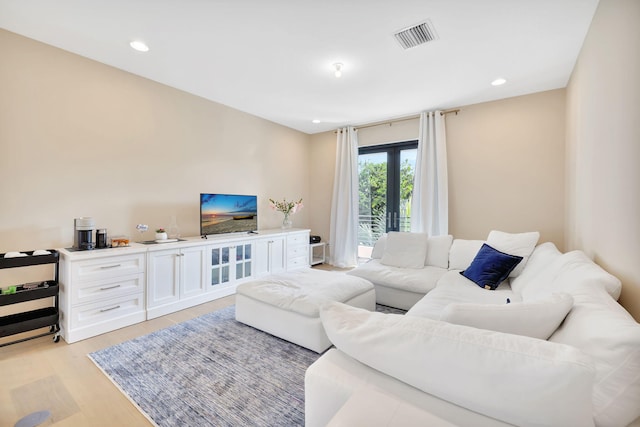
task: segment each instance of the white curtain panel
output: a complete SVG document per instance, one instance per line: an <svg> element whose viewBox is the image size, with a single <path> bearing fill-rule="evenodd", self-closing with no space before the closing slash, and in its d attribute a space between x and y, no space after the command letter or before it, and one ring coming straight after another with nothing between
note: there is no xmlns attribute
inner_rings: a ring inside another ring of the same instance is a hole
<svg viewBox="0 0 640 427"><path fill-rule="evenodd" d="M330 234L330 264L342 268L356 266L358 245L357 235L358 227L358 150L357 131L352 127L337 130L337 142L335 175L331 211Z"/></svg>
<svg viewBox="0 0 640 427"><path fill-rule="evenodd" d="M445 120L441 111L421 113L419 135L413 193L411 207L411 231L426 233L430 236L448 235L448 186Z"/></svg>

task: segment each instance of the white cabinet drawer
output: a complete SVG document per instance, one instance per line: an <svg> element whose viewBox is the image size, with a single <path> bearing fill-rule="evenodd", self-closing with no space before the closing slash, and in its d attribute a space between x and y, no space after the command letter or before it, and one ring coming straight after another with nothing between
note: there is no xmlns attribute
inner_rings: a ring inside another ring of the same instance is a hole
<svg viewBox="0 0 640 427"><path fill-rule="evenodd" d="M79 281L91 281L144 272L145 257L144 254L136 254L132 255L127 255L104 258L73 262L71 269L72 282L77 285Z"/></svg>
<svg viewBox="0 0 640 427"><path fill-rule="evenodd" d="M144 293L144 274L138 273L130 275L104 279L88 282L81 282L71 289L71 300L72 305L113 298L118 296L139 293Z"/></svg>
<svg viewBox="0 0 640 427"><path fill-rule="evenodd" d="M289 258L287 261L287 269L289 270L303 267L307 267L309 264L308 258L307 256L303 256L301 257Z"/></svg>
<svg viewBox="0 0 640 427"><path fill-rule="evenodd" d="M308 246L306 243L305 245L289 246L287 249L288 258L301 257L307 257L308 255Z"/></svg>
<svg viewBox="0 0 640 427"><path fill-rule="evenodd" d="M296 234L291 234L287 235L287 243L289 246L300 245L308 245L309 243L309 234L307 233L294 233Z"/></svg>
<svg viewBox="0 0 640 427"><path fill-rule="evenodd" d="M113 320L138 312L142 312L145 310L143 293L132 295L128 295L75 307L72 312L70 322L72 328L79 328Z"/></svg>

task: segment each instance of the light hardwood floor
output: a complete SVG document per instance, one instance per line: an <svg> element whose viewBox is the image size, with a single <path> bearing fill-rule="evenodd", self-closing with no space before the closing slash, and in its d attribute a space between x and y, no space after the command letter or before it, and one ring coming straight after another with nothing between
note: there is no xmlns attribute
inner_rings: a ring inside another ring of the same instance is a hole
<svg viewBox="0 0 640 427"><path fill-rule="evenodd" d="M51 411L51 416L40 426L74 427L151 426L149 422L93 363L86 355L92 352L225 307L234 304L236 297L230 296L168 315L68 345L62 338L59 343L54 343L51 335L0 348L0 427L11 427L24 416L42 410Z"/></svg>

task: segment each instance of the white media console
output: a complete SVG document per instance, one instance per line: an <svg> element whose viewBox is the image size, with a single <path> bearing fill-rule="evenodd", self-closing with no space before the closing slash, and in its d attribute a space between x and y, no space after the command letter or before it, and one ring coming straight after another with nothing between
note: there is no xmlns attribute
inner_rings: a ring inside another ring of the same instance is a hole
<svg viewBox="0 0 640 427"><path fill-rule="evenodd" d="M262 230L255 234L243 234L186 238L177 242L152 244L131 243L130 247L123 247L86 251L73 251L60 248L60 318L61 334L66 342L71 343L229 295L234 294L238 283L262 276L309 266L309 229L275 230Z"/></svg>

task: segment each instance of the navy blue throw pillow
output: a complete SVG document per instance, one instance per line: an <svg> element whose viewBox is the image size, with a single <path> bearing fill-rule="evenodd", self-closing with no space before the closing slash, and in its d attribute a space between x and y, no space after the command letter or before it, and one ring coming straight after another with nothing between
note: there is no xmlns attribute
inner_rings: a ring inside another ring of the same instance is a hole
<svg viewBox="0 0 640 427"><path fill-rule="evenodd" d="M460 273L465 277L474 282L479 286L488 290L495 290L501 282L505 280L511 272L524 257L507 254L499 251L485 243L478 252L471 264L468 268Z"/></svg>

